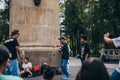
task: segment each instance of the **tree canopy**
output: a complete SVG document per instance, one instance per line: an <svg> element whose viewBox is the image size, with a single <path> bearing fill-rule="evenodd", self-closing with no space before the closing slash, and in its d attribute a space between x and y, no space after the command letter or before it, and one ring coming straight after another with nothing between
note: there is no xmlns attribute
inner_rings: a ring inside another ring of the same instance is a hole
<svg viewBox="0 0 120 80"><path fill-rule="evenodd" d="M67 0L65 4L65 19L63 23L65 26L65 30L66 36L68 36L72 42L72 43L77 43L71 45L79 45L80 34L84 34L88 35L89 39L90 44L91 42L91 47L95 49L96 49L100 48L103 43L104 43L103 38L104 33L109 32L110 32L112 38L113 37L119 36L120 32L120 0ZM79 46L75 47L77 48L79 52L79 49L76 47L80 47ZM109 48L108 46L107 48Z"/></svg>
<svg viewBox="0 0 120 80"><path fill-rule="evenodd" d="M10 3L9 5L9 0L4 0L5 2L5 6L4 4L5 8L6 9L0 9L0 43L3 42L7 37L8 39L9 33L9 7Z"/></svg>
<svg viewBox="0 0 120 80"><path fill-rule="evenodd" d="M62 4L62 8L63 6L65 10L64 12L65 16L65 19L62 24L63 25L65 26L65 36L69 38L70 40L71 45L72 49L77 50L79 53L80 43L80 36L81 34L85 34L88 35L90 44L92 48L98 50L104 42L103 39L103 34L110 31L111 37L115 37L120 35L120 0L65 0L65 2L66 3ZM0 43L4 41L9 35L8 36L9 32L9 6L10 0L4 0L5 2L5 9L1 9L0 12ZM63 8L60 9L63 10Z"/></svg>

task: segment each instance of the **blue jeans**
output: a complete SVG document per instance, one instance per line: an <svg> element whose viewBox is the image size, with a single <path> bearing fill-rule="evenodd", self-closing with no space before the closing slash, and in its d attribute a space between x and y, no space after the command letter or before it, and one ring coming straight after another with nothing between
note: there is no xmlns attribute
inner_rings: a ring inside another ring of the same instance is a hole
<svg viewBox="0 0 120 80"><path fill-rule="evenodd" d="M110 80L120 80L120 73L115 70L115 72L114 70L110 76Z"/></svg>
<svg viewBox="0 0 120 80"><path fill-rule="evenodd" d="M68 77L69 77L69 74L67 70L67 66L68 60L62 59L61 62L61 68L64 74Z"/></svg>
<svg viewBox="0 0 120 80"><path fill-rule="evenodd" d="M11 75L16 76L20 76L19 73L19 68L18 59L13 59L15 60L10 60L5 71L5 75Z"/></svg>

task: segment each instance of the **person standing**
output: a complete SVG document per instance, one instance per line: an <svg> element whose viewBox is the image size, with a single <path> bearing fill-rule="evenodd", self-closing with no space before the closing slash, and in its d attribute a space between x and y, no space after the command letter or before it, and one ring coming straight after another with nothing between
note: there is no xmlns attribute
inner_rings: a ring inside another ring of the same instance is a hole
<svg viewBox="0 0 120 80"><path fill-rule="evenodd" d="M64 79L69 79L69 74L67 70L67 65L69 58L69 51L67 41L68 40L64 37L63 37L59 38L59 39L62 44L61 51L62 55L61 64L61 68L63 72L64 75L61 77Z"/></svg>
<svg viewBox="0 0 120 80"><path fill-rule="evenodd" d="M87 41L87 36L82 34L81 37L80 41L82 45L81 49L81 53L80 56L82 64L85 62L83 61L86 61L90 56L90 46L88 42Z"/></svg>
<svg viewBox="0 0 120 80"><path fill-rule="evenodd" d="M0 45L0 80L24 80L22 78L10 75L4 75L4 72L6 68L10 58L9 54L9 50L5 47L6 46Z"/></svg>
<svg viewBox="0 0 120 80"><path fill-rule="evenodd" d="M8 49L10 52L10 60L6 69L5 74L8 75L19 76L19 68L18 57L17 53L18 53L20 58L22 58L22 54L21 56L19 48L19 44L17 40L17 39L19 36L19 31L17 30L13 30L11 34L11 37L4 42L4 44Z"/></svg>
<svg viewBox="0 0 120 80"><path fill-rule="evenodd" d="M120 37L114 38L113 39L109 38L110 34L109 33L105 33L107 34L104 34L104 41L109 44L115 44L113 45L117 48L120 47ZM110 80L120 80L120 60L119 62L119 66L114 70L110 76Z"/></svg>

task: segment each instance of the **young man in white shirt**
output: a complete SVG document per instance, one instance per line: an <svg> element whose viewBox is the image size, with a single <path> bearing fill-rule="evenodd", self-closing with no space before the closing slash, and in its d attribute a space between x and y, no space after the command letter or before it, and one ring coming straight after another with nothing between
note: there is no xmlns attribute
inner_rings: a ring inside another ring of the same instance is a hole
<svg viewBox="0 0 120 80"><path fill-rule="evenodd" d="M32 76L32 63L28 61L30 60L26 57L24 59L24 63L22 65L23 70L20 72L21 76L25 77L29 77Z"/></svg>
<svg viewBox="0 0 120 80"><path fill-rule="evenodd" d="M104 39L106 43L111 44L115 44L113 45L117 48L120 47L120 37L114 38L113 39L109 38L110 34L109 33L105 33L107 34L104 34ZM114 72L110 75L110 80L120 80L120 62L119 60L119 66L114 70L116 71L112 71Z"/></svg>

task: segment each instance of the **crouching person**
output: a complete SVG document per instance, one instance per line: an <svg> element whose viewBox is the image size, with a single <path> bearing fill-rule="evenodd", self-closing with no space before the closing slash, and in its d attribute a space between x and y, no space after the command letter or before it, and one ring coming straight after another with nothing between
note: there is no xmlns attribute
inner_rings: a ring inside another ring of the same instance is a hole
<svg viewBox="0 0 120 80"><path fill-rule="evenodd" d="M22 65L22 69L20 73L21 75L21 77L31 77L32 75L32 63L28 61L30 60L26 57L25 56L24 61Z"/></svg>

